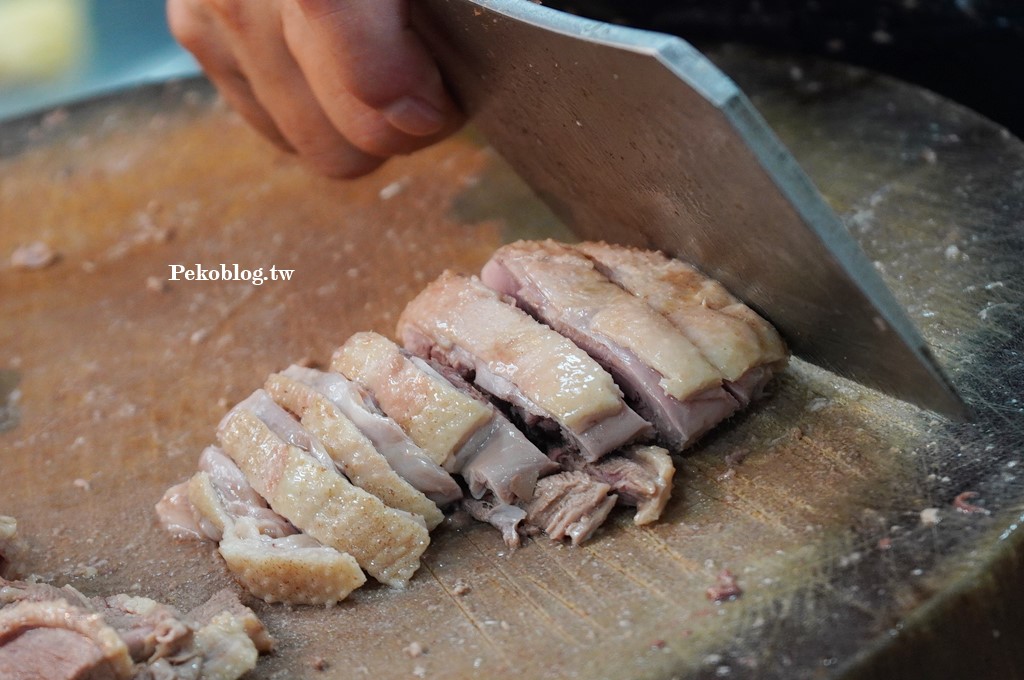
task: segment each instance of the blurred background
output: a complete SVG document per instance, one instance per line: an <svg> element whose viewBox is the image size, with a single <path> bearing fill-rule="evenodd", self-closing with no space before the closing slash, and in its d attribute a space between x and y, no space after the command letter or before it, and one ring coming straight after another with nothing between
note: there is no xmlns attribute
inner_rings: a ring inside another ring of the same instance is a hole
<svg viewBox="0 0 1024 680"><path fill-rule="evenodd" d="M739 41L781 51L808 54L864 66L926 87L982 113L1024 138L1024 0L543 0L545 4L595 18L677 34L699 45L714 41ZM0 119L132 84L198 73L193 59L175 44L166 27L163 0L0 0Z"/></svg>
<svg viewBox="0 0 1024 680"><path fill-rule="evenodd" d="M198 67L192 58L174 42L167 29L163 0L0 0L0 119L120 88L128 85L198 73Z"/></svg>

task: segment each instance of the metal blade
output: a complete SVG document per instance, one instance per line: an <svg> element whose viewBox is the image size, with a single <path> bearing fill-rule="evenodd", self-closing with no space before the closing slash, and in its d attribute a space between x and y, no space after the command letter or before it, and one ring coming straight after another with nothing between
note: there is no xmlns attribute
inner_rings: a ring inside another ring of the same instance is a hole
<svg viewBox="0 0 1024 680"><path fill-rule="evenodd" d="M779 329L796 355L852 379L918 405L961 419L969 414L915 328L831 209L738 87L687 42L671 36L601 23L552 10L525 0L417 0L412 3L414 25L441 64L443 74L474 123L542 199L581 237L656 248L696 264L762 313Z"/></svg>

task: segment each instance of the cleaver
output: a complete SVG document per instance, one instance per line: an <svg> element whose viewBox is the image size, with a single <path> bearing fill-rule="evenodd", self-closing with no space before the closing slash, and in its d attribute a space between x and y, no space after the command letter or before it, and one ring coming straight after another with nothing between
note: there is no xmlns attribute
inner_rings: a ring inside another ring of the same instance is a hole
<svg viewBox="0 0 1024 680"><path fill-rule="evenodd" d="M738 87L687 42L672 36L584 19L525 0L412 0L411 22L438 62L451 91L473 123L542 200L580 237L661 250L698 266L774 323L796 356L865 385L958 420L971 414L937 363L924 340L831 208Z"/></svg>

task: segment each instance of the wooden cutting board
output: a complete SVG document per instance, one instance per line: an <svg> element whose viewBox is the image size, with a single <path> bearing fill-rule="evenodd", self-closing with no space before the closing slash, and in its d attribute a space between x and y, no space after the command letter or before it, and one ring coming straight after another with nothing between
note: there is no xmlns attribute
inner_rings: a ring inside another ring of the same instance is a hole
<svg viewBox="0 0 1024 680"><path fill-rule="evenodd" d="M1024 145L986 120L922 90L844 67L720 47L711 54L745 88L854 232L978 412L974 423L954 425L795 361L766 403L720 428L680 463L674 496L660 524L635 529L628 512L618 512L593 541L576 549L536 539L510 555L495 531L457 516L437 531L421 570L404 592L368 586L334 609L257 605L280 645L252 677L622 678L715 677L1014 677L1021 674L1022 532L1024 517L1024 346L1020 307L1024 301ZM19 517L18 571L94 594L126 592L155 597L187 610L232 581L211 546L173 541L156 525L153 506L166 487L187 477L226 409L261 384L267 374L299 359L321 364L352 331L371 329L390 334L403 304L446 267L474 273L497 245L512 238L568 234L471 131L350 184L314 177L260 141L198 81L151 87L0 126L0 409L0 513ZM171 265L219 267L294 269L290 282L167 281ZM60 254L57 263L36 271L14 270L7 262L17 245L42 239ZM705 595L721 569L732 570L744 592L738 600L715 605ZM986 513L959 513L952 503L965 490ZM427 650L415 658L402 650L415 641Z"/></svg>

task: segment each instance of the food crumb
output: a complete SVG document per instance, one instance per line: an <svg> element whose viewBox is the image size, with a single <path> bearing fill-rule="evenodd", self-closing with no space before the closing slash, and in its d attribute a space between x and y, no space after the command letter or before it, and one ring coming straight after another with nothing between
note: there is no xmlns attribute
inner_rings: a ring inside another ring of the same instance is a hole
<svg viewBox="0 0 1024 680"><path fill-rule="evenodd" d="M149 276L146 280L146 289L152 292L162 293L168 290L168 285L167 281L155 276Z"/></svg>
<svg viewBox="0 0 1024 680"><path fill-rule="evenodd" d="M311 666L313 670L321 672L327 670L330 666L329 662L322 657L316 657L311 661Z"/></svg>
<svg viewBox="0 0 1024 680"><path fill-rule="evenodd" d="M455 582L452 591L452 593L457 596L462 596L467 594L471 592L472 588L468 583L460 579Z"/></svg>
<svg viewBox="0 0 1024 680"><path fill-rule="evenodd" d="M422 644L417 641L413 641L407 646L402 651L412 658L417 658L426 653L426 648Z"/></svg>
<svg viewBox="0 0 1024 680"><path fill-rule="evenodd" d="M382 188L379 192L379 196L381 200L389 200L401 193L405 186L406 182L404 180L400 180L391 183Z"/></svg>
<svg viewBox="0 0 1024 680"><path fill-rule="evenodd" d="M928 526L936 526L940 521L939 512L939 508L926 508L920 512L920 520L923 525Z"/></svg>
<svg viewBox="0 0 1024 680"><path fill-rule="evenodd" d="M980 513L989 514L988 510L982 507L969 502L971 500L978 497L978 492L972 491L965 491L954 497L953 505L957 511L967 514Z"/></svg>
<svg viewBox="0 0 1024 680"><path fill-rule="evenodd" d="M737 580L734 574L727 569L722 569L717 575L717 581L715 585L707 589L706 594L709 600L716 602L720 602L733 600L741 596L743 592L742 588L738 584Z"/></svg>
<svg viewBox="0 0 1024 680"><path fill-rule="evenodd" d="M421 665L416 665L413 670L413 676L420 678L424 678L426 675L426 668Z"/></svg>
<svg viewBox="0 0 1024 680"><path fill-rule="evenodd" d="M44 268L56 262L58 255L49 245L41 241L35 241L26 245L16 248L13 252L10 259L11 266L18 269L33 270Z"/></svg>
<svg viewBox="0 0 1024 680"><path fill-rule="evenodd" d="M85 479L81 478L76 478L73 482L73 486L81 489L87 492L91 490L91 485L89 481Z"/></svg>
<svg viewBox="0 0 1024 680"><path fill-rule="evenodd" d="M750 454L750 450L746 448L740 448L731 452L725 456L725 463L731 467L736 467L743 463Z"/></svg>
<svg viewBox="0 0 1024 680"><path fill-rule="evenodd" d="M945 259L952 261L956 260L961 256L961 252L957 245L953 244L947 247L944 252Z"/></svg>

